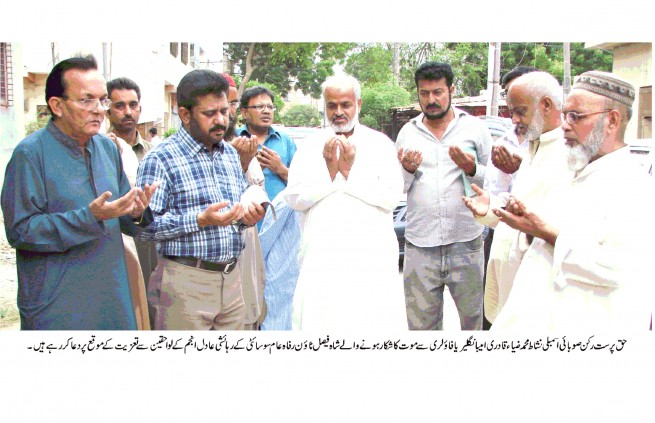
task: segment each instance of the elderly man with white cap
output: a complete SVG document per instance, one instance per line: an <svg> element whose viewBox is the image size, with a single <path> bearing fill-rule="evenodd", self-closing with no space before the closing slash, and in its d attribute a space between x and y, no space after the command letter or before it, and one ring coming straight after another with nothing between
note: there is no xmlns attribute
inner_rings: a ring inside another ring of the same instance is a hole
<svg viewBox="0 0 655 423"><path fill-rule="evenodd" d="M562 112L564 137L569 148L568 162L575 175L572 181L551 197L552 211L536 215L518 199L511 197L505 210L495 209L501 221L534 237L517 273L511 295L496 320L492 329L509 330L647 330L650 324L654 285L648 269L650 263L645 243L653 240L649 205L652 200L652 181L631 155L624 141L625 130L632 113L635 91L633 85L610 73L590 70L577 77Z"/></svg>

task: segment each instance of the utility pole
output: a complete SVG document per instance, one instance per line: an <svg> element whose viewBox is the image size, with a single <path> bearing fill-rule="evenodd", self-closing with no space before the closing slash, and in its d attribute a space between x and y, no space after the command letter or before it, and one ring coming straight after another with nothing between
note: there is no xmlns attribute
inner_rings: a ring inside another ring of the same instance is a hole
<svg viewBox="0 0 655 423"><path fill-rule="evenodd" d="M500 90L500 60L501 42L497 42L493 43L489 43L488 66L488 77L487 96L488 98L486 110L486 114L492 116L498 116L498 102Z"/></svg>
<svg viewBox="0 0 655 423"><path fill-rule="evenodd" d="M109 53L108 49L109 49L108 43L104 42L102 43L103 59L103 75L106 81L110 81L111 80L111 76L109 66Z"/></svg>
<svg viewBox="0 0 655 423"><path fill-rule="evenodd" d="M51 46L52 64L53 68L59 61L59 56L57 50L57 46L55 42L51 42Z"/></svg>
<svg viewBox="0 0 655 423"><path fill-rule="evenodd" d="M565 42L563 45L563 62L564 60L563 67L563 97L565 101L571 89L571 74L570 51L570 43Z"/></svg>

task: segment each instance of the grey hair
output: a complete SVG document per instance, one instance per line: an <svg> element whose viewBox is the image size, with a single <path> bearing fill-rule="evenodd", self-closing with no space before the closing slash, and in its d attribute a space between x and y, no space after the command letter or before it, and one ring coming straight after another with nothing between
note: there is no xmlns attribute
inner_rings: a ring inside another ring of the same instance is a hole
<svg viewBox="0 0 655 423"><path fill-rule="evenodd" d="M343 88L345 87L353 89L355 96L355 102L361 98L361 88L360 84L358 80L352 76L347 74L340 74L331 76L326 79L321 86L322 90L322 94L325 99L325 92L327 88Z"/></svg>
<svg viewBox="0 0 655 423"><path fill-rule="evenodd" d="M545 97L549 97L553 102L556 109L561 111L563 106L563 90L556 78L547 72L539 71L537 72L532 72L522 75L514 81L510 90L517 85L524 85L536 103Z"/></svg>

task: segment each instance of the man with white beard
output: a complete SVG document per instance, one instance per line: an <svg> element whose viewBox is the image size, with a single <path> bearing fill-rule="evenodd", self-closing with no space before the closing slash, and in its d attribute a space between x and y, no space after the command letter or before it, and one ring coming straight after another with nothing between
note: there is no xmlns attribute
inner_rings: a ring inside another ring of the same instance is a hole
<svg viewBox="0 0 655 423"><path fill-rule="evenodd" d="M564 183L570 181L573 175L568 168L567 159L568 149L564 142L561 126L562 90L557 80L551 75L545 72L533 72L522 76L513 81L508 94L507 103L518 134L529 143L527 156L522 162L512 189L512 194L521 199L534 210L542 210L545 205L544 200L550 191ZM529 236L500 222L492 210L505 206L510 196L509 192L491 195L473 185L478 197L462 197L465 203L479 221L496 229L491 247L487 271L484 299L485 316L492 324L506 302L512 288L513 281L522 259L530 244Z"/></svg>
<svg viewBox="0 0 655 423"><path fill-rule="evenodd" d="M568 162L576 177L560 192L552 192L548 200L552 210L536 213L517 198L510 197L506 210L496 208L494 212L503 222L534 237L517 273L511 295L492 329L534 330L647 330L650 324L654 284L648 279L650 262L645 243L652 242L653 232L648 211L652 209L652 184L643 168L637 165L624 141L625 130L632 113L635 91L631 84L610 73L591 71L578 76L563 109L563 130L569 152Z"/></svg>
<svg viewBox="0 0 655 423"><path fill-rule="evenodd" d="M291 208L302 212L301 219L302 240L299 257L300 271L294 298L293 325L295 329L312 330L359 330L387 332L406 329L402 286L399 282L397 265L399 250L393 226L392 213L402 195L403 180L393 144L386 135L359 124L358 117L362 102L360 83L350 75L329 77L322 85L326 114L331 126L319 135L300 146L290 166L288 184L284 195Z"/></svg>

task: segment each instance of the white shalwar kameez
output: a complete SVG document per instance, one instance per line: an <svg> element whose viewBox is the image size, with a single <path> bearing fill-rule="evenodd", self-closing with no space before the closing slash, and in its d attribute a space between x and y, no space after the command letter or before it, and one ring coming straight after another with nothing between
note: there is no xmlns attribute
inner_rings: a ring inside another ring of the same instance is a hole
<svg viewBox="0 0 655 423"><path fill-rule="evenodd" d="M650 245L653 241L652 217L653 188L645 172L626 147L593 161L584 168L561 195L552 197L553 211L542 218L561 230L554 247L541 239L535 238L525 255L517 273L509 298L492 326L492 330L509 330L535 333L541 331L584 331L588 334L609 331L648 330L653 302L653 297L652 254Z"/></svg>
<svg viewBox="0 0 655 423"><path fill-rule="evenodd" d="M291 165L285 197L291 207L302 212L302 238L299 256L300 272L294 298L294 329L318 331L387 332L407 329L402 282L398 270L399 248L393 227L392 212L402 197L403 181L393 142L383 134L361 125L356 125L354 132L348 139L356 148L355 159L347 180L340 173L331 181L323 154L324 143L335 133L328 129L300 145Z"/></svg>
<svg viewBox="0 0 655 423"><path fill-rule="evenodd" d="M573 178L573 172L568 169L567 155L568 151L561 127L555 129L544 133L540 136L538 147L535 152L534 141L524 141L530 145L530 151L523 159L512 189L512 194L538 215L549 203L549 193L567 183ZM492 324L504 305L512 288L516 273L528 247L526 235L499 221L493 212L493 208L504 207L509 197L509 192L492 197L491 205L486 216L478 219L482 223L496 228L489 255L485 288L484 305L485 316Z"/></svg>

